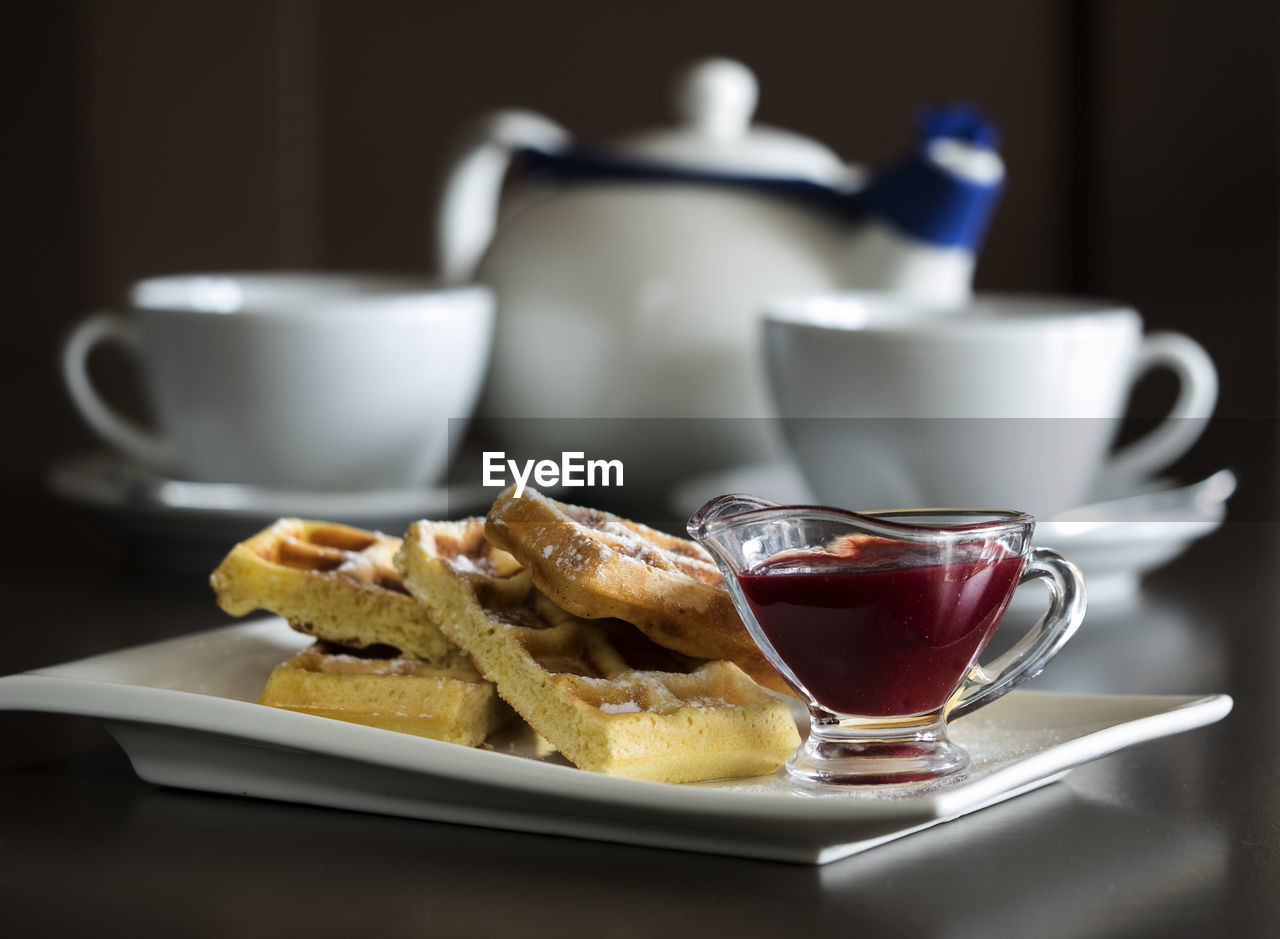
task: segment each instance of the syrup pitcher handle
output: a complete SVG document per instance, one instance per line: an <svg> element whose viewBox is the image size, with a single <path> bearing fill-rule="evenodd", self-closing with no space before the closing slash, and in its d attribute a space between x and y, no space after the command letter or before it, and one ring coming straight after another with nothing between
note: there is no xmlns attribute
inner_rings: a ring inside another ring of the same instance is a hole
<svg viewBox="0 0 1280 939"><path fill-rule="evenodd" d="M1034 548L1019 583L1042 578L1047 581L1050 597L1050 608L1013 647L989 664L975 666L966 677L951 700L947 710L947 721L959 718L995 700L1024 681L1037 675L1073 635L1084 619L1086 608L1086 593L1083 575L1072 561L1052 549Z"/></svg>

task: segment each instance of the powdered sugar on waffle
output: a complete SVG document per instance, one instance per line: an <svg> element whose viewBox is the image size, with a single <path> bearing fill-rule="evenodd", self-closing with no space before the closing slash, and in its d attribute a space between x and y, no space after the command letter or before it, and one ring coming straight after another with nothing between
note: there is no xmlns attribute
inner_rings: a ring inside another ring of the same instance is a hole
<svg viewBox="0 0 1280 939"><path fill-rule="evenodd" d="M590 564L597 565L601 562L609 549L587 534L575 531L573 547L556 555L555 562L558 568L567 575L572 575ZM548 551L553 550L553 546L547 545L543 555L546 557Z"/></svg>
<svg viewBox="0 0 1280 939"><path fill-rule="evenodd" d="M377 567L372 559L362 553L347 552L341 564L333 570L338 574L360 583L372 583L378 579Z"/></svg>
<svg viewBox="0 0 1280 939"><path fill-rule="evenodd" d="M461 573L490 575L492 572L491 565L482 565L477 563L475 558L466 554L459 553L445 558L450 566Z"/></svg>
<svg viewBox="0 0 1280 939"><path fill-rule="evenodd" d="M578 506L567 505L558 509L568 524L569 545L555 555L554 562L563 573L572 574L587 566L600 563L612 552L660 570L677 572L704 583L715 585L722 583L722 577L706 550L695 543L665 535L638 523L629 522L604 511ZM499 504L490 516L490 522L499 525L510 524L504 516L513 503ZM542 500L545 504L552 504L535 491L527 490L521 498ZM545 544L540 551L543 559L550 559L555 550L553 544Z"/></svg>
<svg viewBox="0 0 1280 939"><path fill-rule="evenodd" d="M642 710L639 704L634 701L625 701L618 703L613 703L603 702L597 706L602 712L611 714L626 713L638 713Z"/></svg>

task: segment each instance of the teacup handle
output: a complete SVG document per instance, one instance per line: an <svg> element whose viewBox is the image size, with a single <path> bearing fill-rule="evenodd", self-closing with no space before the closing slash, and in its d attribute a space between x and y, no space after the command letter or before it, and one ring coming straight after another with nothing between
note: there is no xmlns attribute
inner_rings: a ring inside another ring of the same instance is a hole
<svg viewBox="0 0 1280 939"><path fill-rule="evenodd" d="M171 445L157 434L143 428L108 405L94 387L88 368L89 355L100 342L116 342L136 359L141 353L141 335L137 322L117 313L100 312L89 315L74 328L64 344L61 363L63 377L73 403L83 418L98 435L128 456L148 467L160 471L171 471L175 463L175 456Z"/></svg>
<svg viewBox="0 0 1280 939"><path fill-rule="evenodd" d="M1211 358L1201 345L1186 335L1173 332L1152 333L1145 338L1136 358L1131 386L1147 371L1160 366L1171 368L1179 379L1180 389L1172 409L1162 422L1147 434L1114 453L1102 471L1099 482L1102 490L1129 488L1171 465L1199 439L1216 404L1218 391L1218 376Z"/></svg>
<svg viewBox="0 0 1280 939"><path fill-rule="evenodd" d="M997 699L1024 681L1037 675L1073 635L1084 619L1086 608L1086 593L1083 575L1073 562L1058 552L1044 548L1034 548L1018 584L1041 578L1047 578L1050 596L1050 608L1015 645L988 665L975 666L964 679L949 703L946 713L947 720L959 718Z"/></svg>

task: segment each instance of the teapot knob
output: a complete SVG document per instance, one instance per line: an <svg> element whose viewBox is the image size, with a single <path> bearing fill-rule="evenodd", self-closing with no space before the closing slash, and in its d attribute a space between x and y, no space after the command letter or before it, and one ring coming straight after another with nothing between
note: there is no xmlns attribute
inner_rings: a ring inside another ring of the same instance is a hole
<svg viewBox="0 0 1280 939"><path fill-rule="evenodd" d="M742 63L727 58L714 58L696 63L683 74L676 84L675 106L677 113L692 130L701 135L719 140L737 139L744 136L750 126L758 99L758 84L754 73Z"/></svg>

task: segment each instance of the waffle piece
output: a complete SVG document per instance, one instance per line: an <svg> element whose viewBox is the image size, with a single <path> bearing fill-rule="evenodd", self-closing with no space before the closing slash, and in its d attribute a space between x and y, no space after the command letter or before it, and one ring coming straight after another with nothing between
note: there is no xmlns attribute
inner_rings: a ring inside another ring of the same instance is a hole
<svg viewBox="0 0 1280 939"><path fill-rule="evenodd" d="M770 773L778 769L801 742L789 708L779 696L760 687L732 663L721 661L698 664L651 642L631 627L616 620L583 620L568 614L531 587L527 575L490 576L481 571L462 543L427 522L411 525L396 561L411 592L432 609L446 635L466 651L484 676L494 682L500 695L540 734L579 768L612 775L669 782L686 782Z"/></svg>
<svg viewBox="0 0 1280 939"><path fill-rule="evenodd" d="M527 567L537 588L571 613L586 618L616 617L633 624L658 644L698 658L731 660L759 683L790 694L788 686L764 657L738 616L721 575L705 549L695 543L598 510L563 504L527 487L518 499L511 487L497 498L486 518L486 536Z"/></svg>
<svg viewBox="0 0 1280 939"><path fill-rule="evenodd" d="M443 666L467 664L464 656L443 636L428 610L410 596L391 560L401 543L399 538L334 523L284 518L233 548L209 578L221 609L238 617L260 608L284 617L294 629L355 650L380 645L389 645L409 656Z"/></svg>
<svg viewBox="0 0 1280 939"><path fill-rule="evenodd" d="M269 676L258 703L349 722L471 746L479 746L510 712L494 692L494 687L471 668L437 668L414 659L360 657L323 643L316 643L275 668Z"/></svg>

